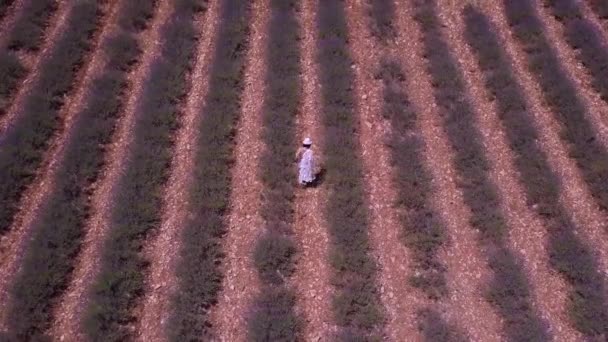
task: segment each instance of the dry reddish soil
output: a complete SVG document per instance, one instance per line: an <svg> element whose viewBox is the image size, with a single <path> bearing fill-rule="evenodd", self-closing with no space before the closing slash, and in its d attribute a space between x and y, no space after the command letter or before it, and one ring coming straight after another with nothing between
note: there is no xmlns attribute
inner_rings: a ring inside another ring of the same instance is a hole
<svg viewBox="0 0 608 342"><path fill-rule="evenodd" d="M356 100L358 104L361 130L359 138L365 169L365 179L371 211L371 219L370 236L381 271L379 275L380 290L383 303L387 313L386 336L395 341L401 336L418 336L416 321L416 312L424 308L426 300L407 284L411 269L408 264L409 256L400 238L400 232L402 228L393 204L397 202L389 153L384 143L392 131L390 123L381 116L383 104L381 81L373 79L382 57L391 52L380 44L375 44L369 28L371 19L366 15L366 6L360 3L348 5L347 18L352 37L352 51L355 64L354 68L356 79Z"/></svg>
<svg viewBox="0 0 608 342"><path fill-rule="evenodd" d="M163 219L158 235L150 244L147 253L151 262L150 273L147 283L146 295L141 308L141 319L139 323L139 330L143 333L138 337L143 341L161 340L166 338L164 324L167 320L170 310L170 299L175 292L176 282L174 271L180 246L181 229L185 219L194 208L189 205L186 193L192 178L192 171L198 138L197 128L201 119L199 115L204 104L209 85L208 78L215 41L219 6L218 2L211 2L207 12L199 17L198 26L202 32L193 73L190 80L191 86L179 131L177 135L171 178L165 191L165 199Z"/></svg>
<svg viewBox="0 0 608 342"><path fill-rule="evenodd" d="M578 232L585 242L593 247L593 251L598 254L602 269L607 276L606 241L606 218L593 199L574 160L570 158L567 148L559 136L560 126L550 109L543 100L542 91L539 85L528 72L525 55L510 33L501 5L487 6L486 11L492 18L497 27L505 48L513 60L512 65L520 84L529 96L528 101L539 131L539 141L547 155L549 163L560 178L562 186L562 193L559 199L571 214L576 225L585 229Z"/></svg>
<svg viewBox="0 0 608 342"><path fill-rule="evenodd" d="M270 16L268 0L261 0L252 5L252 26L249 38L249 50L246 59L245 78L240 120L236 135L235 163L233 169L231 203L228 231L224 239L226 255L225 264L225 278L223 290L219 297L215 318L218 333L222 341L245 341L247 336L246 319L248 308L259 288L259 282L252 258L254 243L262 233L263 223L259 214L260 202L259 198L262 185L259 176L259 158L264 147L260 139L261 123L265 85L264 78L267 66L264 57L264 49L268 35L266 34Z"/></svg>
<svg viewBox="0 0 608 342"><path fill-rule="evenodd" d="M117 122L117 128L112 142L108 148L105 167L100 176L91 199L91 216L85 227L85 236L80 254L73 274L73 278L63 298L56 314L53 335L58 338L64 336L66 340L76 341L82 339L82 332L80 328L80 320L87 302L86 294L99 268L99 261L109 224L109 216L114 192L119 190L115 188L120 176L124 173L124 167L128 153L136 118L134 117L135 107L142 91L142 86L146 81L150 64L158 54L159 37L159 29L169 15L170 5L168 1L161 1L157 9L150 27L139 36L140 45L144 53L139 65L129 77L129 88L126 93L128 101Z"/></svg>
<svg viewBox="0 0 608 342"><path fill-rule="evenodd" d="M478 95L474 97L478 111L478 126L484 138L484 146L493 165L491 173L492 178L502 192L500 197L511 199L502 205L507 218L507 224L511 227L510 236L510 246L518 255L521 260L525 260L526 273L532 284L534 301L537 310L541 311L541 317L550 323L550 331L557 340L576 340L582 337L578 332L570 327L562 309L566 303L567 285L549 266L547 255L544 250L547 242L547 232L542 222L525 203L525 193L518 179L518 175L515 169L513 152L509 149L502 125L496 115L494 105L487 100L489 96L484 91L483 78L478 69L474 56L464 41L464 23L459 15L465 7L451 6L438 6L445 9L442 14L447 24L451 42L463 67L468 85L473 93Z"/></svg>
<svg viewBox="0 0 608 342"><path fill-rule="evenodd" d="M469 224L470 210L465 206L462 196L455 183L455 172L450 162L454 153L450 150L448 140L441 124L434 98L429 76L426 72L426 64L422 57L422 48L420 40L421 32L413 20L413 9L408 6L398 7L398 31L405 33L397 39L402 63L407 74L408 90L412 101L421 118L420 125L427 149L425 157L428 170L432 170L433 188L437 189L433 201L445 224L449 238L449 244L442 253L442 259L446 261L448 284L450 299L446 306L444 319L463 329L469 337L475 340L499 340L502 322L490 306L483 298L482 289L488 281L490 272L477 245L475 232Z"/></svg>
<svg viewBox="0 0 608 342"><path fill-rule="evenodd" d="M7 235L3 237L0 246L0 307L2 312L6 312L5 307L8 289L11 283L19 269L19 262L25 253L24 249L32 233L31 228L37 217L39 210L50 193L55 190L54 185L55 175L58 167L62 162L66 145L70 141L77 113L81 110L87 97L90 84L93 78L98 75L103 63L103 51L99 50L100 43L108 33L116 15L117 1L110 1L104 9L105 16L100 23L101 27L95 35L93 45L89 56L84 58L85 64L81 69L73 87L72 94L68 94L68 98L59 116L62 121L60 128L51 139L49 148L44 158L35 180L26 191L20 203L20 209Z"/></svg>
<svg viewBox="0 0 608 342"><path fill-rule="evenodd" d="M327 251L329 242L323 213L324 205L327 200L327 191L322 183L319 187L296 191L294 232L299 245L299 257L296 271L291 280L297 290L298 304L298 310L305 320L304 333L304 339L311 341L325 341L329 339L332 333L336 331L336 326L332 323L331 308L332 288L329 282L329 266L327 262ZM297 117L297 128L299 141L309 136L313 141L313 145L316 152L322 159L324 145L319 126L320 114L320 87L316 54L316 14L317 2L312 0L303 0L301 4L300 28L302 37L301 46L301 64L303 89L301 114Z"/></svg>

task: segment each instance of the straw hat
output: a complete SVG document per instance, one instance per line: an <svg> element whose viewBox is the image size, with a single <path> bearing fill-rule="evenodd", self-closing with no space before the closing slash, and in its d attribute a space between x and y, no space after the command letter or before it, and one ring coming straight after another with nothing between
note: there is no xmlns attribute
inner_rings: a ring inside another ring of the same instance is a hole
<svg viewBox="0 0 608 342"><path fill-rule="evenodd" d="M312 140L308 137L304 139L303 144L304 145L312 145Z"/></svg>

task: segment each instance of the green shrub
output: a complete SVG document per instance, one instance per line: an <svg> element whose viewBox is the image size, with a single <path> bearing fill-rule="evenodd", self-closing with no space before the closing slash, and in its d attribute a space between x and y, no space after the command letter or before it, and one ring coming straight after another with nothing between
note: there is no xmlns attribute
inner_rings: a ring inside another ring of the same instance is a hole
<svg viewBox="0 0 608 342"><path fill-rule="evenodd" d="M128 32L134 32L141 31L147 28L154 14L154 10L159 0L131 0L124 3L121 9L118 13L118 22L122 29Z"/></svg>
<svg viewBox="0 0 608 342"><path fill-rule="evenodd" d="M387 0L368 0L369 11L369 15L371 18L372 27L371 28L372 35L378 38L381 42L386 43L396 38L398 34L394 24L395 18L395 5L393 1Z"/></svg>
<svg viewBox="0 0 608 342"><path fill-rule="evenodd" d="M249 338L253 341L297 341L297 335L293 333L298 331L300 323L293 310L296 300L294 293L282 286L276 288L269 285L254 301L253 308L254 311L250 314L252 318L248 319Z"/></svg>
<svg viewBox="0 0 608 342"><path fill-rule="evenodd" d="M292 274L294 270L293 257L296 251L295 244L293 240L278 233L270 233L262 237L256 244L254 255L254 262L260 276L262 283L277 284L283 283L284 279Z"/></svg>
<svg viewBox="0 0 608 342"><path fill-rule="evenodd" d="M470 341L470 338L460 331L443 320L440 314L434 310L430 309L423 309L417 313L419 324L419 329L423 334L425 341L432 341L461 342Z"/></svg>

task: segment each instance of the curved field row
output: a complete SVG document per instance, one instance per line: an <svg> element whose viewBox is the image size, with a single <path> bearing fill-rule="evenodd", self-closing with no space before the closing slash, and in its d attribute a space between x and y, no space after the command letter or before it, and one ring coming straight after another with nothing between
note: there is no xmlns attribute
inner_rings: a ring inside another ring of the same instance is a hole
<svg viewBox="0 0 608 342"><path fill-rule="evenodd" d="M24 206L22 224L14 230L21 236L15 243L15 247L11 252L13 256L24 254L21 249L27 248L17 277L11 286L12 303L8 315L15 326L11 329L20 336L30 334L36 336L43 333L50 322L50 309L69 278L73 256L78 249L81 223L87 213L88 180L95 178L104 140L112 127L112 118L116 109L108 95L109 91L119 92L121 86L110 68L103 76L103 60L107 59L116 64L119 57L125 59L118 68L125 67L130 61L130 51L121 50L116 44L122 43L131 44L130 40L119 42L119 37L110 37L111 26L119 6L108 7L104 10L107 14L107 23L94 40L100 42L85 68L75 87L77 91L67 100L61 115L65 117L62 133L56 137L46 157L48 168L40 173L41 180L36 182L35 196ZM9 263L6 269L13 269ZM40 272L41 268L50 272Z"/></svg>
<svg viewBox="0 0 608 342"><path fill-rule="evenodd" d="M220 300L220 291L222 280L221 263L227 253L223 251L222 239L227 232L229 223L228 215L233 209L229 207L231 178L231 169L234 162L235 128L240 117L242 108L243 75L250 27L251 14L250 4L233 0L224 0L217 4L218 20L213 39L213 49L209 69L208 90L197 115L201 118L196 127L199 135L194 147L192 181L186 194L189 215L185 219L180 236L181 245L175 270L177 279L175 295L170 302L171 307L168 330L171 339L178 340L199 336L203 339L223 334L230 334L234 331L220 329L211 315L212 310ZM218 306L218 310L229 309ZM237 319L237 317L226 317L226 319Z"/></svg>
<svg viewBox="0 0 608 342"><path fill-rule="evenodd" d="M543 3L554 17L563 27L563 33L566 41L572 49L580 51L577 56L582 65L587 69L589 74L593 80L591 83L595 91L599 92L603 101L608 101L608 45L606 45L598 27L595 26L592 21L583 15L583 11L582 4L575 1L560 1L560 2L545 0Z"/></svg>
<svg viewBox="0 0 608 342"><path fill-rule="evenodd" d="M551 47L547 43L542 27L530 2L525 0L505 3L506 14L515 36L528 54L528 68L537 79L544 93L545 100L554 111L557 120L561 121L561 137L569 143L570 154L581 168L587 181L593 180L589 184L594 195L601 193L601 181L602 169L590 165L594 163L602 163L602 158L606 153L598 141L592 138L594 134L586 117L585 110L573 89L572 81L567 78ZM605 297L605 281L593 255L581 241L574 236L572 223L568 213L558 210L555 204L548 203L541 206L542 212L550 217L557 217L551 221L552 229L555 233L550 244L550 252L552 263L577 290L570 297L569 309L575 325L581 332L591 335L603 333L606 326ZM538 199L544 202L550 202L551 197L544 197L542 193L537 193Z"/></svg>
<svg viewBox="0 0 608 342"><path fill-rule="evenodd" d="M573 48L567 33L569 27L561 23L547 4L547 6L541 1L534 4L540 21L545 31L547 41L553 46L557 57L562 63L564 72L571 80L578 97L589 115L588 119L600 143L608 149L608 109L599 89L597 80L589 71L588 63L590 55L598 59L591 64L601 64L604 57L595 49L592 53L590 48L607 46L603 43L597 44L597 39L590 37L580 39L576 37L575 41L579 42L596 40L596 43L582 44L580 48ZM586 7L581 2L577 8L580 12L581 20L576 22L584 23L587 29L592 29L595 36L599 36L599 40L604 41L601 26L590 12L585 12ZM590 31L584 29L578 30L580 34L590 34ZM587 45L583 49L582 45ZM583 62L584 58L588 61Z"/></svg>
<svg viewBox="0 0 608 342"><path fill-rule="evenodd" d="M262 118L263 129L260 135L265 147L261 154L259 166L262 183L262 190L260 194L260 214L264 223L261 228L263 232L257 238L253 255L254 262L261 284L260 288L253 301L248 325L249 339L257 341L270 340L296 340L301 332L301 317L296 317L295 306L295 289L289 278L294 274L297 253L297 242L294 238L294 205L296 186L293 181L297 177L293 163L297 144L295 130L295 119L299 109L301 88L300 77L300 58L298 42L299 30L297 19L297 1L271 0L269 4L270 20L267 26L266 61L273 68L265 68L265 95Z"/></svg>
<svg viewBox="0 0 608 342"><path fill-rule="evenodd" d="M608 177L608 153L593 128L588 111L576 91L575 85L565 72L558 59L554 48L549 45L542 24L532 3L528 1L519 1L505 6L508 12L508 17L518 39L528 52L530 72L537 78L544 92L545 100L555 112L556 118L561 124L561 138L567 142L571 157L575 159L593 196L603 210L607 210L608 192L608 186L605 181ZM525 15L520 12L525 10L531 11Z"/></svg>
<svg viewBox="0 0 608 342"><path fill-rule="evenodd" d="M3 147L0 151L0 200L4 204L0 209L0 234L5 234L9 229L24 189L32 182L43 159L44 153L48 148L50 140L61 124L60 110L65 103L65 96L71 92L79 70L84 63L85 54L90 51L93 41L90 39L96 30L99 17L98 6L90 1L70 7L64 30L59 30L57 40L39 66L40 72L31 83L31 87L23 92L21 101L15 101L14 115L6 119L11 119L10 126L2 131L2 143Z"/></svg>
<svg viewBox="0 0 608 342"><path fill-rule="evenodd" d="M48 68L40 76L35 86L24 101L14 128L6 133L0 161L7 166L2 170L5 181L11 184L4 184L4 195L9 197L4 213L16 212L17 206L9 201L17 201L22 194L21 190L37 175L37 180L25 193L21 199L20 212L13 219L6 217L10 233L3 241L2 278L0 282L0 294L2 298L3 314L2 325L16 324L23 329L14 332L19 336L29 336L31 327L37 335L38 324L31 325L31 320L16 316L14 321L9 322L8 298L22 295L24 314L34 309L30 316L34 322L49 308L40 304L40 311L35 310L38 297L31 297L26 292L31 289L35 294L39 289L12 287L13 276L24 256L26 242L33 237L32 225L34 214L39 208L49 188L46 178L55 166L53 158L56 151L60 150L65 126L70 127L73 117L63 110L64 105L80 84L85 67L88 63L84 61L87 53L91 52L91 46L98 46L100 34L99 25L103 15L108 13L110 7L83 1L83 4L74 5L67 20L65 31L47 62ZM43 298L48 292L43 291L37 294ZM43 167L36 169L45 160ZM19 167L28 168L17 171ZM54 151L49 154L47 150ZM53 274L46 276L52 278Z"/></svg>
<svg viewBox="0 0 608 342"><path fill-rule="evenodd" d="M119 177L116 191L110 205L108 232L99 263L99 273L93 283L83 320L85 334L92 340L110 339L114 340L132 338L133 332L128 323L135 319L134 312L144 288L144 280L149 262L142 251L148 237L156 231L160 218L163 189L168 177L173 145L173 137L181 111L180 104L190 87L187 81L199 34L194 25L195 15L205 8L205 1L177 0L169 4L167 20L160 26L157 39L160 43L153 59L147 69L146 82L143 86L141 96L133 109L135 120L124 173Z"/></svg>
<svg viewBox="0 0 608 342"><path fill-rule="evenodd" d="M603 339L608 332L607 274L608 142L600 117L608 111L603 77L607 34L598 23L606 19L602 2L508 0L498 3L470 1L324 0L220 0L114 0L66 2L21 0L0 2L1 41L7 41L0 74L9 81L0 88L0 106L7 105L0 138L0 253L0 339L185 341L190 340L379 340L466 341ZM299 189L294 154L303 137L313 137L316 156L326 172L314 188Z"/></svg>
<svg viewBox="0 0 608 342"><path fill-rule="evenodd" d="M436 5L431 1L418 7L416 19L423 27L426 56L428 60L428 71L431 75L435 91L435 96L443 121L444 127L455 153L453 161L459 178L458 184L472 213L470 220L472 226L479 231L479 242L489 265L493 272L493 276L483 294L504 319L504 333L508 339L541 340L547 339L547 331L532 301L529 284L521 266L522 262L521 256L514 254L507 241L508 226L496 185L489 177L488 170L490 166L484 151L481 135L475 124L474 103L470 100L462 74L457 65L457 61L446 43L439 26Z"/></svg>
<svg viewBox="0 0 608 342"><path fill-rule="evenodd" d="M402 63L400 51L402 39L412 33L398 27L403 22L405 11L390 1L373 1L368 9L370 32L377 40L380 53L369 47L360 49L370 55L362 65L372 65L366 84L377 83L376 90L371 92L371 104L375 115L367 119L366 127L378 137L361 145L366 146L376 146L374 154L371 149L364 154L376 159L369 163L368 172L374 175L367 183L374 184L376 179L382 179L382 170L392 170L380 187L379 193L373 203L381 203L392 188L395 193L381 216L385 222L376 229L376 244L380 243L376 253L386 255L381 277L399 281L392 287L398 292L387 297L395 303L390 320L395 322L387 328L393 340L405 335L417 336L414 329L426 340L465 340L465 332L458 321L443 313L449 309L448 263L442 259L441 250L448 247L450 233L448 224L437 209L434 196L438 195L425 154L430 153L423 134L421 111L411 101L408 89L414 79L407 75ZM386 229L390 213L396 216L392 224L394 231ZM403 321L408 321L409 332L405 328ZM381 146L385 151L386 157L381 157Z"/></svg>
<svg viewBox="0 0 608 342"><path fill-rule="evenodd" d="M68 285L73 283L73 276L79 276L73 271L78 263L82 242L87 233L85 229L86 221L91 213L90 195L95 191L95 182L99 179L104 163L104 156L116 126L116 122L125 101L125 89L127 85L127 76L138 59L141 53L136 36L139 30L124 24L124 17L137 18L145 13L145 8L138 11L128 11L128 5L123 1L115 5L101 41L100 52L95 55L87 73L85 82L80 91L80 100L72 104L76 119L65 139L63 162L57 172L54 192L48 200L35 223L34 231L38 232L32 250L37 252L30 257L30 264L42 269L54 269L57 277L51 282L32 271L22 277L26 283L25 288L33 288L37 286L43 289L55 288L51 297L55 305L52 313L54 322L50 334L61 340L73 334L59 327L57 322L64 318L65 294L71 293L71 289ZM52 245L44 245L42 241L53 241Z"/></svg>
<svg viewBox="0 0 608 342"><path fill-rule="evenodd" d="M203 326L183 324L177 316L176 299L181 285L178 281L176 269L180 254L175 252L181 250L185 224L192 210L189 205L191 196L186 196L194 183L194 159L198 150L206 146L198 147L202 109L209 92L209 77L217 36L217 30L220 18L220 3L210 2L205 14L199 15L194 25L201 31L197 49L196 61L193 65L190 82L192 87L184 103L183 114L180 118L172 163L171 175L166 188L163 203L163 215L158 235L154 237L144 250L150 261L150 270L146 285L143 303L141 305L141 314L135 328L142 332L139 337L142 341L161 340L168 337L180 338L190 333L194 335L202 330ZM200 317L193 317L192 321L200 322ZM171 310L166 308L172 306Z"/></svg>
<svg viewBox="0 0 608 342"><path fill-rule="evenodd" d="M103 161L98 170L99 176L91 186L89 212L83 223L83 236L78 259L75 263L72 279L55 312L55 319L51 334L58 338L64 337L71 340L83 340L82 320L89 298L91 284L98 272L100 250L106 239L106 227L98 216L104 214L110 197L111 186L116 182L118 171L116 165L122 160L127 148L124 137L132 133L133 107L141 88L145 71L149 65L151 57L155 52L155 43L151 36L157 34L167 11L164 7L155 2L142 0L122 2L117 21L126 36L132 35L130 39L119 39L116 47L119 58L115 60L110 59L107 66L122 67L123 79L120 84L115 84L116 94L107 93L108 101L112 101L111 96L120 101L120 107L117 111L113 129L114 133L104 137L108 143L104 148ZM153 16L156 20L147 27ZM118 30L118 38L122 35ZM129 46L137 49L132 51Z"/></svg>
<svg viewBox="0 0 608 342"><path fill-rule="evenodd" d="M568 152L568 145L561 140L559 133L562 129L557 118L548 103L544 99L544 92L540 80L535 73L529 73L528 55L526 45L521 44L516 35L508 34L511 30L506 11L500 6L488 9L494 23L500 29L495 32L500 35L503 47L513 59L512 68L518 79L524 93L528 94L527 99L530 113L534 115L535 127L538 132L537 142L542 148L555 175L559 177L558 182L561 188L561 195L558 200L576 227L577 243L582 243L597 264L600 277L605 278L605 255L603 251L605 243L603 226L605 222L599 217L601 215L586 187L581 174L577 171L576 160L572 159ZM563 312L568 313L565 303L562 307ZM564 288L562 296L567 294L567 289ZM573 261L577 259L576 258L567 257ZM554 247L561 247L557 243ZM548 257L554 257L547 253ZM578 294L574 298L578 300Z"/></svg>
<svg viewBox="0 0 608 342"><path fill-rule="evenodd" d="M433 316L433 321L426 327L425 320L431 316L433 301L445 297L448 291L445 276L446 267L439 259L438 251L445 242L445 226L441 224L439 216L434 216L430 201L431 183L421 159L425 144L418 135L417 116L402 88L405 84L405 76L394 53L395 41L401 34L395 31L396 13L391 1L374 1L366 6L350 6L349 19L353 44L353 54L356 62L357 94L361 116L361 129L360 138L370 201L372 218L371 240L381 268L379 275L382 299L387 311L387 335L395 341L401 336L417 336L418 331L427 338L451 338L448 326L438 315ZM367 33L375 37L376 41L364 40Z"/></svg>
<svg viewBox="0 0 608 342"><path fill-rule="evenodd" d="M345 4L339 1L323 1L318 5L317 20L317 28L319 37L317 44L321 91L321 111L319 121L322 125L321 131L324 136L324 160L327 173L325 181L328 188L328 198L324 210L330 242L328 260L334 272L330 279L336 291L332 300L332 307L335 321L340 328L336 336L341 339L374 339L383 335L384 312L379 295L377 283L378 266L371 254L371 246L369 240L370 219L367 198L363 185L363 176L361 150L353 133L359 131L356 106L357 102L352 85L355 79L352 69L352 60L349 43Z"/></svg>
<svg viewBox="0 0 608 342"><path fill-rule="evenodd" d="M397 32L404 32L399 38L393 52L404 68L405 82L412 101L412 107L421 114L417 123L426 149L424 156L424 163L429 170L433 191L430 195L432 203L445 223L448 237L446 247L440 251L440 258L445 261L447 272L449 300L444 301L435 307L423 311L419 324L425 338L432 339L444 333L454 334L457 339L463 335L473 339L484 339L497 340L500 332L500 319L479 290L486 284L490 276L490 271L477 247L475 230L470 225L470 211L467 207L462 194L457 187L455 174L452 164L445 161L451 160L454 152L450 149L448 137L442 128L441 118L434 94L432 79L426 72L426 61L424 57L423 33L420 26L412 19L416 12L413 6L396 8L397 16ZM448 324L437 324L439 316Z"/></svg>
<svg viewBox="0 0 608 342"><path fill-rule="evenodd" d="M549 231L548 241L550 261L554 267L567 274L576 269L583 270L596 267L587 248L574 234L575 226L558 200L561 189L558 179L548 163L547 157L538 143L538 134L530 112L525 109L529 107L524 100L524 93L512 75L512 70L504 66L509 64L501 50L499 41L488 19L472 8L468 8L466 12L467 18L467 39L477 53L480 65L486 77L486 85L497 102L498 115L506 129L510 147L515 155L515 164L521 176L521 181L525 186L528 205L533 208L544 221ZM584 304L574 305L570 303L570 317L581 316L583 312L598 314L599 305L591 301ZM590 293L594 296L603 296L595 292L594 285L590 285L588 289L581 289L581 284L572 284L577 294ZM569 271L566 265L559 265L568 259L573 265ZM579 273L576 277L588 279L593 276ZM574 300L571 294L570 301ZM574 259L573 254L578 256Z"/></svg>
<svg viewBox="0 0 608 342"><path fill-rule="evenodd" d="M524 91L518 93L519 81L515 77L510 61L499 48L497 36L494 40L487 38L496 32L491 26L484 26L484 22L470 13L475 12L471 7L453 7L454 22L450 25L451 40L463 64L464 73L479 110L477 124L484 138L484 145L492 165L491 174L499 189L501 197L507 200L503 204L508 223L511 228L508 241L512 248L524 260L523 264L525 275L529 279L532 302L547 325L548 333L554 338L561 340L582 337L570 325L563 311L568 289L567 284L555 274L551 268L545 248L550 236L542 216L537 214L535 205L528 200L528 195L539 177L544 177L552 173L545 155L536 139L539 135L525 135L534 131L535 123L530 110L527 116L522 113L513 114L513 108L527 108L524 98ZM495 63L488 69L488 61Z"/></svg>

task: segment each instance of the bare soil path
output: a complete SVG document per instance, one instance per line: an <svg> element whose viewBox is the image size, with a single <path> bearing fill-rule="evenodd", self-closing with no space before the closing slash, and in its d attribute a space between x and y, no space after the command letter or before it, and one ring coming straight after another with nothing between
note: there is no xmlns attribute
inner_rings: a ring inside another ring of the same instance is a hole
<svg viewBox="0 0 608 342"><path fill-rule="evenodd" d="M307 321L304 330L304 338L308 341L328 341L337 330L331 312L331 303L333 296L332 288L329 282L328 247L329 243L327 229L328 225L322 214L323 209L327 200L327 189L321 184L317 187L296 191L294 232L299 245L299 257L295 274L291 278L292 284L297 290L297 307ZM302 31L301 51L302 57L302 79L303 87L301 115L298 116L296 125L300 140L309 137L313 140L313 146L317 154L322 158L324 146L319 123L321 113L320 108L320 85L318 76L319 68L316 62L317 36L315 15L317 11L317 1L311 0L303 0L301 4L300 26Z"/></svg>
<svg viewBox="0 0 608 342"><path fill-rule="evenodd" d="M55 45L55 41L61 36L66 28L66 20L72 11L73 3L69 1L60 1L56 12L50 20L44 34L43 41L40 45L41 50L33 54L20 53L22 59L29 71L26 77L18 87L18 91L13 96L13 101L6 109L6 114L0 118L0 137L4 135L6 130L10 129L11 123L15 120L20 120L16 116L28 95L36 85L40 74L40 68L45 65L44 61L48 59L53 51ZM0 40L0 45L5 43Z"/></svg>
<svg viewBox="0 0 608 342"><path fill-rule="evenodd" d="M462 13L465 4L457 4L447 1L437 7L442 9L444 20L448 25L447 29L453 49L456 53L463 68L466 81L478 110L478 126L484 138L484 146L493 165L491 172L491 176L501 192L503 208L510 228L510 246L519 256L521 260L525 260L524 266L532 288L534 303L544 320L549 323L550 332L557 341L581 340L583 336L569 325L565 311L567 296L570 290L565 282L549 265L548 256L545 249L548 240L546 228L540 218L527 206L525 190L519 180L515 165L513 152L509 147L504 128L498 118L494 104L488 101L488 94L485 90L483 77L477 65L476 59L464 40L464 25Z"/></svg>
<svg viewBox="0 0 608 342"><path fill-rule="evenodd" d="M93 38L92 48L88 58L84 57L85 63L75 79L72 93L68 98L59 115L63 119L62 125L51 139L50 146L44 157L36 178L26 191L20 202L20 210L16 215L8 234L0 241L0 312L6 312L8 291L16 273L19 271L20 261L24 255L26 246L33 233L31 228L47 198L54 189L54 182L57 170L64 158L66 144L74 143L71 138L75 121L79 119L76 116L81 110L89 94L88 90L94 77L98 74L103 64L104 54L100 47L101 43L108 33L116 15L116 1L110 1L103 10L105 16L100 23L101 27ZM0 329L1 331L6 317L0 316Z"/></svg>
<svg viewBox="0 0 608 342"><path fill-rule="evenodd" d="M142 341L158 341L167 340L167 329L166 325L170 313L172 297L176 289L176 276L174 272L179 254L184 221L193 208L188 203L188 188L192 181L194 160L198 146L198 131L201 109L204 105L209 86L209 78L211 62L215 48L215 42L217 34L219 3L215 1L211 1L205 14L201 14L197 22L201 32L197 55L191 79L191 87L177 136L172 171L165 193L164 213L158 234L150 244L147 252L151 263L145 298L141 310L142 316L137 328L141 333L137 338Z"/></svg>
<svg viewBox="0 0 608 342"><path fill-rule="evenodd" d="M539 134L539 142L547 156L549 163L561 180L562 193L560 197L561 203L571 215L576 226L583 228L576 232L597 254L601 270L608 278L608 251L605 247L608 243L606 235L606 218L593 199L574 160L570 158L566 147L559 136L560 124L555 118L551 110L543 100L543 92L533 75L528 72L527 59L524 52L511 34L502 4L483 4L484 12L488 14L496 25L502 42L504 42L504 47L513 60L512 66L516 77L528 96L527 101L531 107Z"/></svg>
<svg viewBox="0 0 608 342"><path fill-rule="evenodd" d="M569 76L574 82L577 93L587 109L590 116L586 119L592 122L592 126L597 130L597 136L603 144L605 148L608 148L608 104L601 99L600 94L593 89L592 82L592 76L588 74L588 69L580 62L577 56L578 52L572 49L566 40L566 34L564 25L557 21L551 12L551 9L543 6L540 2L536 2L538 15L545 28L546 36L550 43L553 47L562 63L563 68ZM599 31L601 27L596 27Z"/></svg>
<svg viewBox="0 0 608 342"><path fill-rule="evenodd" d="M360 2L351 3L347 7L347 21L352 42L352 53L355 64L354 68L356 83L356 99L358 103L361 130L359 138L365 171L364 175L370 204L371 222L370 237L380 269L379 275L381 296L387 315L386 336L395 342L407 338L420 338L417 326L417 311L423 309L425 302L421 295L408 285L408 273L411 269L408 265L410 258L399 236L401 227L394 205L397 197L395 192L396 186L392 183L395 178L390 162L390 157L384 142L391 130L390 123L382 119L381 115L383 104L381 81L374 80L374 75L379 67L379 58L383 48L372 45L372 37L368 29L371 25L366 14L367 7Z"/></svg>
<svg viewBox="0 0 608 342"><path fill-rule="evenodd" d="M144 53L139 64L133 73L129 75L129 88L126 94L128 101L117 122L117 127L113 142L108 148L105 165L91 200L91 216L84 229L86 233L79 258L76 264L71 283L68 288L56 313L56 319L52 333L55 338L59 339L64 335L66 341L81 341L83 336L80 326L87 300L87 293L99 269L100 256L110 223L109 216L115 191L118 180L125 171L124 166L129 153L129 146L133 138L133 132L136 119L134 115L137 103L142 93L143 84L147 81L150 65L159 53L160 44L159 37L159 29L169 16L171 9L171 1L161 1L157 8L151 26L139 36L140 47Z"/></svg>
<svg viewBox="0 0 608 342"><path fill-rule="evenodd" d="M468 336L473 340L496 341L501 339L502 322L488 302L484 298L482 290L489 281L490 272L477 244L476 233L469 223L470 209L465 206L461 191L456 186L455 172L451 164L453 152L449 149L450 145L438 114L438 109L433 96L433 92L422 51L421 32L413 18L413 7L409 6L397 6L397 31L403 33L398 39L399 50L402 51L401 60L407 75L408 90L415 108L421 114L420 127L423 134L427 151L425 157L428 170L432 170L433 188L437 190L431 197L438 211L442 214L450 238L447 248L441 253L441 259L446 260L448 271L447 275L450 299L445 315L447 321L465 329Z"/></svg>
<svg viewBox="0 0 608 342"><path fill-rule="evenodd" d="M260 138L263 101L265 90L266 61L265 52L270 11L268 0L260 0L252 4L252 26L249 38L249 49L247 53L241 115L236 134L235 163L233 169L231 203L228 227L228 232L224 238L226 256L223 288L220 294L214 318L221 341L245 341L247 330L247 312L255 294L258 293L259 283L256 270L253 264L253 249L264 225L259 214L260 203L259 198L262 187L259 175L259 158L264 147Z"/></svg>

